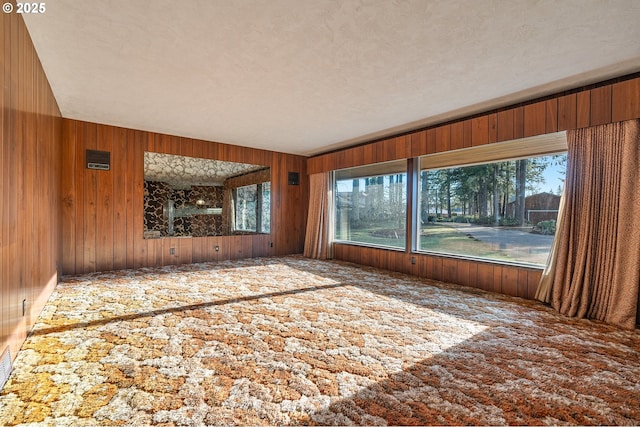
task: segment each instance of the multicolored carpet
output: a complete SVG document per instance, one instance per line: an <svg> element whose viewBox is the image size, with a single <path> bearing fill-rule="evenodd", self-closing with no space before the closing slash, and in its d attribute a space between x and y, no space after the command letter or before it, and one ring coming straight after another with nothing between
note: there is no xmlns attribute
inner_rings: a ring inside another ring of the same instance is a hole
<svg viewBox="0 0 640 427"><path fill-rule="evenodd" d="M0 424L80 425L427 425L579 424L584 425L640 424L640 334L589 321L565 318L537 303L348 264L287 257L101 273L68 278L58 286L16 360L13 372L0 397Z"/></svg>

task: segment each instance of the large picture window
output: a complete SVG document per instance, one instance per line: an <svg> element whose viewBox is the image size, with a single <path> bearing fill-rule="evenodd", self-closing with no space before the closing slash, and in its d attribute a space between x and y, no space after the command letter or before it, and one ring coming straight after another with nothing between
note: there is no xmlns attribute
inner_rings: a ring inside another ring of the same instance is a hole
<svg viewBox="0 0 640 427"><path fill-rule="evenodd" d="M517 158L490 162L474 163L473 159L492 156L491 146L484 150L476 150L476 157L472 150L456 160L461 162L468 161L466 166L430 167L442 162L442 158L425 156L421 160L421 168L418 179L418 189L416 250L509 262L541 265L545 264L554 238L556 223L564 182L566 167L566 151L540 156L521 156L523 152L536 150L535 144L514 143L510 152L508 142L498 154L503 158L513 153L520 154Z"/></svg>
<svg viewBox="0 0 640 427"><path fill-rule="evenodd" d="M406 161L379 164L367 167L354 168L336 171L335 176L335 240L372 245L377 245L404 248L406 243L406 226L407 184Z"/></svg>
<svg viewBox="0 0 640 427"><path fill-rule="evenodd" d="M560 132L550 134L426 155L407 163L407 159L334 171L333 205L334 238L335 242L404 249L408 252L426 252L452 256L531 266L545 266L554 239L559 208L563 191L567 157L566 133ZM407 239L407 230L411 230L411 239Z"/></svg>

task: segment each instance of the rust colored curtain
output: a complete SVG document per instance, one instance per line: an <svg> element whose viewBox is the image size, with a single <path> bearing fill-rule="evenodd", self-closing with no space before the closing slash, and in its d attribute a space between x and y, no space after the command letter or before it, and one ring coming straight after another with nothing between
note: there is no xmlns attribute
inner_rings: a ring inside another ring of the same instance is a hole
<svg viewBox="0 0 640 427"><path fill-rule="evenodd" d="M330 195L329 174L325 173L319 173L310 175L310 197L304 249L304 256L311 258L322 259L332 258L331 247L329 240L330 232L330 222L329 205Z"/></svg>
<svg viewBox="0 0 640 427"><path fill-rule="evenodd" d="M640 120L631 120L617 123L572 131L568 131L568 161L564 203L556 237L557 242L538 290L537 298L549 303L560 312L568 316L596 319L630 329L636 327L640 282Z"/></svg>

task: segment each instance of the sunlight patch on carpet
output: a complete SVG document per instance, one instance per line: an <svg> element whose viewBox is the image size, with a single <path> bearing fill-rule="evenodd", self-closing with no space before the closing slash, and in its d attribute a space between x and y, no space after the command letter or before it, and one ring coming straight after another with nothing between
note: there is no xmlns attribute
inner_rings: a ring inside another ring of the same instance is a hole
<svg viewBox="0 0 640 427"><path fill-rule="evenodd" d="M89 425L320 425L529 424L637 424L640 420L640 366L638 334L592 322L567 319L536 303L341 263L289 257L100 273L67 278L57 287L16 360L14 370L0 397L0 424Z"/></svg>

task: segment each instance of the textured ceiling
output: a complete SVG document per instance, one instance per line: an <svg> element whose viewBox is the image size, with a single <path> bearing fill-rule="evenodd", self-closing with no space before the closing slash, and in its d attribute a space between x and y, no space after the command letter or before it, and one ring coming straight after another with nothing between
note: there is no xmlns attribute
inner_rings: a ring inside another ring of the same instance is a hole
<svg viewBox="0 0 640 427"><path fill-rule="evenodd" d="M48 0L46 14L23 15L64 117L292 153L308 155L403 131L640 70L640 0L502 0L408 0L404 1L324 0L110 0Z"/></svg>
<svg viewBox="0 0 640 427"><path fill-rule="evenodd" d="M265 168L264 166L258 165L230 162L150 152L145 152L144 159L144 174L145 180L166 182L175 188L187 188L191 186L222 186L225 180L229 178Z"/></svg>

